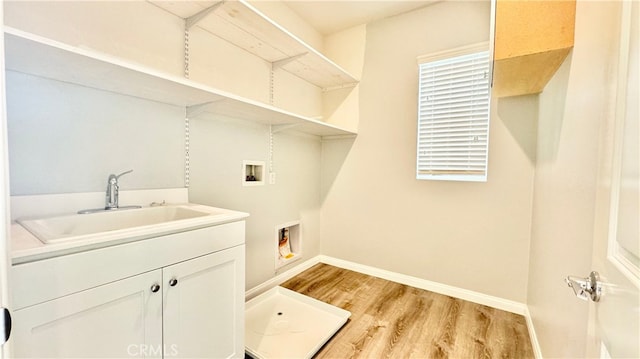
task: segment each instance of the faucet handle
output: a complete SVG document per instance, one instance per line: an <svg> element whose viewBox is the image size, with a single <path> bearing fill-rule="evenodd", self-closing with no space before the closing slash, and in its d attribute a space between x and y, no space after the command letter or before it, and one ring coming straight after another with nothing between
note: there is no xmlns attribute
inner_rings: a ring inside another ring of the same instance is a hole
<svg viewBox="0 0 640 359"><path fill-rule="evenodd" d="M133 172L133 169L126 171L117 175L115 175L115 178L118 179L122 176L129 173Z"/></svg>

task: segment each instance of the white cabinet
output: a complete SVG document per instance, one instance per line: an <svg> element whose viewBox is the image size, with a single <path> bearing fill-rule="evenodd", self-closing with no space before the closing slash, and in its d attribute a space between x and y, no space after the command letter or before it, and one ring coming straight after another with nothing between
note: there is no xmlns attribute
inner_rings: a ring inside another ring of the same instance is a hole
<svg viewBox="0 0 640 359"><path fill-rule="evenodd" d="M164 308L163 327L165 348L179 358L239 358L244 356L244 343L242 339L244 334L244 287L237 278L244 278L244 246L234 248L167 267L163 269L164 289Z"/></svg>
<svg viewBox="0 0 640 359"><path fill-rule="evenodd" d="M135 356L144 348L160 348L162 344L162 291L153 293L150 288L152 284L161 282L161 271L153 271L26 308L13 312L13 357L30 358L79 358L100 357L121 358Z"/></svg>
<svg viewBox="0 0 640 359"><path fill-rule="evenodd" d="M19 294L13 298L17 309L14 313L12 338L13 357L20 358L148 358L239 358L244 357L244 222L235 222L171 235L13 266L13 278L19 278L25 292L31 288L35 295ZM117 278L108 274L117 272ZM109 262L112 268L104 265Z"/></svg>

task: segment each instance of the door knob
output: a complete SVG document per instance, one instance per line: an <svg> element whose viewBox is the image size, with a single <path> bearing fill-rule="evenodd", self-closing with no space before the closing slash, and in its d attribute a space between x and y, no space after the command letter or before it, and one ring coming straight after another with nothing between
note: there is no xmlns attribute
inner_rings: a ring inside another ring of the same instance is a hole
<svg viewBox="0 0 640 359"><path fill-rule="evenodd" d="M159 291L160 289L160 285L156 283L154 283L151 287L151 289L150 287L151 292L155 293Z"/></svg>
<svg viewBox="0 0 640 359"><path fill-rule="evenodd" d="M576 297L586 301L590 299L595 302L598 302L601 296L602 292L602 284L599 280L599 275L597 271L592 271L589 276L585 278L581 278L573 276L568 276L565 280L568 286L572 288Z"/></svg>
<svg viewBox="0 0 640 359"><path fill-rule="evenodd" d="M173 278L169 280L169 285L173 287L177 285L178 281L176 278Z"/></svg>

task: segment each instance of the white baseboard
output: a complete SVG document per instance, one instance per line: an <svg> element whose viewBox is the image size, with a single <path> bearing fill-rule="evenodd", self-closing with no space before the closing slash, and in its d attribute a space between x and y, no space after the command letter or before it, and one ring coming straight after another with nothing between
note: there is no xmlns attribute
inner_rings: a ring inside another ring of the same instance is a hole
<svg viewBox="0 0 640 359"><path fill-rule="evenodd" d="M484 305L521 315L527 314L527 308L525 304L464 289L415 277L389 271L340 259L323 255L319 255L299 264L267 281L246 291L245 296L246 300L250 299L261 293L278 285L320 262L342 268L403 284L422 289Z"/></svg>
<svg viewBox="0 0 640 359"><path fill-rule="evenodd" d="M286 271L279 274L271 279L264 282L250 289L245 292L245 302L260 294L272 288L277 286L300 273L310 268L316 264L320 263L321 256L317 256L312 258L298 264L294 266Z"/></svg>
<svg viewBox="0 0 640 359"><path fill-rule="evenodd" d="M525 304L464 289L419 278L372 267L344 260L322 255L320 259L320 262L384 279L418 288L453 297L499 309L521 315L525 315L526 306Z"/></svg>
<svg viewBox="0 0 640 359"><path fill-rule="evenodd" d="M528 307L525 307L525 312L524 316L526 320L526 322L533 351L536 359L543 359L542 353L533 323Z"/></svg>

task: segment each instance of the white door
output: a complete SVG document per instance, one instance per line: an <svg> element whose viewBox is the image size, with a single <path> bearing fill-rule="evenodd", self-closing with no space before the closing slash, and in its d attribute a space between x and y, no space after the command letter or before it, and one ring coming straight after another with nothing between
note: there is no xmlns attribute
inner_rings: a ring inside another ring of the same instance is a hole
<svg viewBox="0 0 640 359"><path fill-rule="evenodd" d="M14 325L12 336L12 356L18 358L90 358L94 357L109 358L162 358L162 311L161 270L151 272L128 278L18 310L13 313Z"/></svg>
<svg viewBox="0 0 640 359"><path fill-rule="evenodd" d="M600 163L599 193L597 198L595 232L592 268L600 274L603 286L600 301L590 304L589 338L587 352L590 357L640 358L640 298L639 294L640 280L640 214L639 209L640 197L639 154L640 132L640 94L638 90L640 82L639 62L640 44L639 13L640 1L623 1L622 6L619 72L616 94L616 115L608 131L604 131L604 150Z"/></svg>
<svg viewBox="0 0 640 359"><path fill-rule="evenodd" d="M164 293L164 343L166 352L173 357L192 358L244 358L244 245L196 258L163 269Z"/></svg>
<svg viewBox="0 0 640 359"><path fill-rule="evenodd" d="M7 307L8 298L10 298L7 279L8 277L8 268L10 263L8 246L9 230L9 212L8 205L9 191L8 180L9 176L8 171L8 155L7 134L5 86L4 43L3 35L0 39L0 307ZM0 359L5 358L9 358L10 346L10 342L3 345L0 351ZM3 26L4 14L3 16L4 1L0 0L0 26ZM0 337L5 338L5 328L0 325Z"/></svg>

